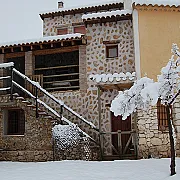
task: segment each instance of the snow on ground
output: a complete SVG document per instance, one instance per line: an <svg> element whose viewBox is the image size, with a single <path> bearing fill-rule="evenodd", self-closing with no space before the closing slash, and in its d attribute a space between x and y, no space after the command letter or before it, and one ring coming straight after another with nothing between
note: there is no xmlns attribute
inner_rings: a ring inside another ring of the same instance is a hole
<svg viewBox="0 0 180 180"><path fill-rule="evenodd" d="M100 162L74 161L49 162L45 162L35 163L31 162L27 163L13 162L0 162L0 179L3 180L180 180L180 158L177 158L176 161L177 166L176 167L177 174L171 178L169 174L170 173L169 169L170 159L157 159L135 160L109 161Z"/></svg>

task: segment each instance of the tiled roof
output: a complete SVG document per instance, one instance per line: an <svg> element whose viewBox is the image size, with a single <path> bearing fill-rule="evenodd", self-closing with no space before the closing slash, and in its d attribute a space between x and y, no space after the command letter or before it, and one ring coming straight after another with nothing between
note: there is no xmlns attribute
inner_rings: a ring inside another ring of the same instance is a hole
<svg viewBox="0 0 180 180"><path fill-rule="evenodd" d="M98 83L102 83L111 82L111 83L113 82L117 82L129 80L131 81L135 80L136 76L136 73L134 72L132 73L128 72L126 73L122 73L106 74L95 74L95 75L93 74L89 76L89 79L94 81Z"/></svg>
<svg viewBox="0 0 180 180"><path fill-rule="evenodd" d="M99 9L100 9L107 6L108 7L115 6L120 7L120 5L123 6L123 4L124 0L113 0L111 1L102 2L95 4L89 4L81 6L72 7L66 8L61 8L53 10L42 12L40 14L41 18L46 17L48 17L50 15L57 15L62 13L64 14L68 14L70 12L80 12L84 10L84 12L92 12L92 10Z"/></svg>
<svg viewBox="0 0 180 180"><path fill-rule="evenodd" d="M0 48L12 46L16 46L25 45L36 44L41 43L52 42L61 41L66 40L64 41L68 40L81 39L83 36L84 38L84 35L79 33L74 33L76 34L68 34L64 35L52 36L44 37L36 39L23 40L19 41L11 42L5 42L0 44Z"/></svg>
<svg viewBox="0 0 180 180"><path fill-rule="evenodd" d="M134 1L135 5L139 5L137 4L142 5L151 5L156 6L154 5L163 6L168 6L172 7L173 6L177 7L180 6L180 0L134 0L133 3Z"/></svg>
<svg viewBox="0 0 180 180"><path fill-rule="evenodd" d="M105 17L106 19L106 17L119 16L123 16L132 14L132 10L117 10L115 11L110 11L104 12L94 13L83 15L82 18L84 20L93 19Z"/></svg>

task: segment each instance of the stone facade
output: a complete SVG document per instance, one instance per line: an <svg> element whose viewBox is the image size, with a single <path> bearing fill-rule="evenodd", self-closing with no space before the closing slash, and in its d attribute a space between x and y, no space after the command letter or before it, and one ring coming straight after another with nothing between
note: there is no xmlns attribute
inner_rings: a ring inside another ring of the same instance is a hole
<svg viewBox="0 0 180 180"><path fill-rule="evenodd" d="M73 91L57 92L51 93L56 97L64 101L66 105L70 107L89 121L93 123L98 127L101 127L101 131L107 132L111 131L111 114L108 106L117 94L119 92L116 90L108 90L101 92L101 124L99 124L98 97L98 91L97 84L89 79L89 75L94 74L129 72L135 72L134 56L133 33L132 23L129 19L124 21L121 21L102 24L103 25L98 24L88 25L86 31L87 40L86 53L84 51L81 46L80 51L80 87L83 87L78 91ZM105 41L118 41L118 57L114 58L106 59L106 48L103 42ZM97 143L99 140L98 136L96 131L88 129L88 126L83 123L80 123L80 126L83 130L96 139ZM112 150L110 146L111 137L105 140L105 150L109 155ZM44 96L44 101L48 103L52 106L55 106ZM67 115L64 111L64 115L68 118L72 119L71 115ZM55 107L56 110L59 111L59 107ZM86 59L84 59L85 53L86 55ZM82 63L82 59L84 60ZM76 122L75 120L72 121ZM81 85L84 84L84 86Z"/></svg>
<svg viewBox="0 0 180 180"><path fill-rule="evenodd" d="M139 145L138 143L139 157L145 157L143 158L151 157L151 156L156 158L163 157L168 157L170 156L170 152L169 137L168 131L162 131L158 130L157 107L153 107L147 112L144 111L138 112L137 120L138 138Z"/></svg>
<svg viewBox="0 0 180 180"><path fill-rule="evenodd" d="M170 145L169 134L168 129L163 131L158 129L158 128L157 108L153 107L147 112L138 112L137 119L138 139L139 145L138 143L139 157L143 157L147 158L148 156L157 157L170 157ZM172 124L174 128L175 145L176 153L176 154L179 158L180 154L180 98L177 98L173 106L172 111L172 120L173 118Z"/></svg>
<svg viewBox="0 0 180 180"><path fill-rule="evenodd" d="M56 36L57 34L57 29L65 26L66 27L68 28L68 34L73 33L73 28L72 24L75 23L75 24L80 23L82 23L82 14L77 14L73 15L65 15L64 17L62 16L57 16L53 18L52 17L50 18L45 18L43 22L43 36Z"/></svg>
<svg viewBox="0 0 180 180"><path fill-rule="evenodd" d="M1 148L0 155L0 160L3 161L7 160L8 161L44 161L53 160L52 134L51 130L52 128L52 124L50 120L44 119L41 115L37 120L35 112L32 108L33 107L27 107L26 103L22 103L22 100L14 100L14 104L10 105L11 104L4 106L1 105L9 102L9 96L6 96L2 97L1 95L0 100L1 104L0 113L0 150ZM15 108L20 108L24 110L25 114L25 131L24 135L12 135L14 136L4 134L5 129L4 122L4 121L8 120L3 116L4 112L8 107L8 109Z"/></svg>

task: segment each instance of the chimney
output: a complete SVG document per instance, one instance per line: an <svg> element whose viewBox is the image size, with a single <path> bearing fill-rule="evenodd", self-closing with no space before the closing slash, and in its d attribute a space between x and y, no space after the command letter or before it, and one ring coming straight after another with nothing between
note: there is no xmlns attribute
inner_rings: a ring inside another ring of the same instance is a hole
<svg viewBox="0 0 180 180"><path fill-rule="evenodd" d="M58 8L63 8L64 7L64 3L61 1L59 2L58 3Z"/></svg>

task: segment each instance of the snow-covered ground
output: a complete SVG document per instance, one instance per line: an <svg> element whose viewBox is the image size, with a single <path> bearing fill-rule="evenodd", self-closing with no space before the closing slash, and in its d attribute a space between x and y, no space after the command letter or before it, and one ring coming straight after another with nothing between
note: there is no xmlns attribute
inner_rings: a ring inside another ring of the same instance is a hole
<svg viewBox="0 0 180 180"><path fill-rule="evenodd" d="M72 161L50 162L32 163L4 162L0 162L0 179L3 180L180 180L180 158L176 158L176 168L177 174L171 178L169 175L169 169L170 159L157 159L135 160L112 161L106 162L102 162Z"/></svg>

